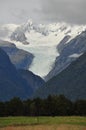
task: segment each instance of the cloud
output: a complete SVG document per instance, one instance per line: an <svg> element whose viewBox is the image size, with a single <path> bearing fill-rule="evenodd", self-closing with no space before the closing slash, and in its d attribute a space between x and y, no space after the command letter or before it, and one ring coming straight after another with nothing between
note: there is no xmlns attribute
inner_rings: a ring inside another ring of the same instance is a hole
<svg viewBox="0 0 86 130"><path fill-rule="evenodd" d="M80 24L86 24L86 14L85 16L86 8L86 0L0 0L0 24L3 23L22 23L26 21L30 18L34 19L33 20L33 21L42 23L53 22L63 21L71 23Z"/></svg>
<svg viewBox="0 0 86 130"><path fill-rule="evenodd" d="M41 5L40 0L0 0L0 18L1 16L0 21L0 23L20 23L25 22L27 19L31 18L35 21L39 21L40 16L39 18L39 16L41 8Z"/></svg>
<svg viewBox="0 0 86 130"><path fill-rule="evenodd" d="M49 21L65 21L71 23L82 24L86 24L86 0L43 0L42 3L42 9L43 15L43 19L45 19Z"/></svg>

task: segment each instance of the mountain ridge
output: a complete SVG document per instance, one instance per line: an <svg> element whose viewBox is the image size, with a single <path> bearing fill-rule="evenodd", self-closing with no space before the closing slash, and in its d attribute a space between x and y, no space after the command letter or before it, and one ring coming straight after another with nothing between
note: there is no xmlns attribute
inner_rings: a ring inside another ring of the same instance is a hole
<svg viewBox="0 0 86 130"><path fill-rule="evenodd" d="M48 80L53 77L55 73L57 73L56 74L60 72L70 64L73 60L73 59L77 59L80 54L76 50L73 54L73 50L71 54L65 57L61 54L63 54L63 50L65 50L65 46L67 48L70 50L72 50L66 46L70 46L67 44L70 44L72 40L77 38L78 41L78 36L82 35L83 31L85 31L86 29L86 25L71 25L67 23L54 23L45 25L43 24L35 24L32 20L28 20L27 22L20 25L15 25L17 26L11 25L4 25L4 31L5 29L6 26L6 31L11 32L9 33L10 34L0 38L11 42L14 42L16 46L20 49L22 49L31 53L34 55L34 58L30 67L28 67L29 70L45 79L46 80ZM57 60L58 59L59 59L58 62L64 65L60 68L60 64L59 66L59 71L52 74L52 71L55 71L55 67ZM78 42L81 49L83 48L81 44L80 45L81 42L82 41ZM67 54L66 51L68 51L67 49L65 52L65 56ZM66 60L69 60L69 63L65 63L68 61ZM73 48L73 46L71 46L69 47ZM40 65L42 67L39 67L39 63ZM78 56L76 57L72 57L74 56ZM72 56L71 58L68 57ZM84 53L84 52L85 51L81 52ZM20 37L23 36L22 38ZM12 37L13 39L10 38ZM6 32L2 32L4 33ZM65 58L65 62L64 61ZM63 60L63 64L62 62ZM9 27L10 26L12 27Z"/></svg>
<svg viewBox="0 0 86 130"><path fill-rule="evenodd" d="M28 69L31 64L34 57L31 53L28 52L21 49L18 49L15 44L7 41L0 40L0 48L2 48L8 55L11 61L16 67L18 69Z"/></svg>
<svg viewBox="0 0 86 130"><path fill-rule="evenodd" d="M49 95L60 95L62 94L68 98L72 100L82 99L86 99L86 52L81 56L77 59L78 60L72 62L69 66L60 73L59 74L55 76L47 82L45 82L47 83L38 90L37 91L35 94L35 96L45 98Z"/></svg>
<svg viewBox="0 0 86 130"><path fill-rule="evenodd" d="M0 47L0 100L8 100L14 97L18 97L23 98L21 99L28 98L30 96L33 91L29 84L26 83L26 82L21 76L18 72L14 65L12 64L8 56L5 51L3 51Z"/></svg>
<svg viewBox="0 0 86 130"><path fill-rule="evenodd" d="M38 88L45 84L45 83L42 78L38 76L33 74L33 73L27 70L20 70L16 69L16 68L11 62L9 57L6 52L2 49L0 47L0 101L5 101L9 100L14 97L20 97L18 98L24 99L31 98L33 94L36 90Z"/></svg>

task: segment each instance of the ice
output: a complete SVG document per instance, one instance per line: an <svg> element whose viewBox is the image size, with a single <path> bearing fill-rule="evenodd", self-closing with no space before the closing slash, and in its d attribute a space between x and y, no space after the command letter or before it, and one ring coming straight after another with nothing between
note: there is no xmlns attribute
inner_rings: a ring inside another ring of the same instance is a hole
<svg viewBox="0 0 86 130"><path fill-rule="evenodd" d="M71 40L81 33L82 33L82 31L86 30L86 26L80 25L71 25L67 23L61 22L63 23L54 23L46 25L40 24L37 25L32 22L32 20L28 20L28 22L20 25L8 24L10 25L3 25L2 28L8 28L9 32L10 35L17 27L21 28L25 35L27 39L27 42L31 44L27 45L25 45L17 41L12 41L11 42L10 37L4 37L4 40L10 41L10 42L15 43L18 48L26 50L26 51L31 52L34 56L33 62L32 63L29 69L30 70L34 73L42 77L46 76L50 71L55 62L56 57L60 55L57 50L57 47L58 45L64 37L69 35L70 37L70 39L65 43L67 44ZM80 55L76 54L72 54L74 55L70 55L69 57L77 57Z"/></svg>
<svg viewBox="0 0 86 130"><path fill-rule="evenodd" d="M79 54L75 53L69 56L71 58L76 58L80 57L83 53Z"/></svg>

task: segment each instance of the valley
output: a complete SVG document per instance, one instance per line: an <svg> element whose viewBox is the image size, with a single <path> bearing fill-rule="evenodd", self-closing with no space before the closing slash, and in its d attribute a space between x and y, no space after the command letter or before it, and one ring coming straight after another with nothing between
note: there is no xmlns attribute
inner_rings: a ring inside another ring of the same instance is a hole
<svg viewBox="0 0 86 130"><path fill-rule="evenodd" d="M64 63L62 64L64 65L59 68L58 66L58 73L55 70L54 75L49 73L52 73L51 72L54 68L56 60L56 58L60 57L61 54L60 54L63 49L68 45L69 46L70 42L73 39L77 36L81 34L86 28L86 26L80 25L72 25L65 23L54 23L46 25L40 24L35 24L31 19L26 22L26 23L19 25L12 25L14 24L9 25L5 25L1 27L3 31L4 36L0 35L1 39L6 40L12 42L20 49L22 49L31 53L34 55L34 59L33 59L32 63L28 69L37 75L38 75L45 79L46 80L48 80L61 71L68 66L65 65L72 62L73 58L70 58L70 59L69 63L66 63L62 61L62 63L60 63L60 64ZM75 53L77 54L80 52L74 51L76 52L71 52L71 55ZM8 30L8 32L6 35L5 31L6 31ZM25 42L27 43L29 44L25 44ZM59 63L58 61L58 65L59 67ZM71 47L72 49L73 47L73 46ZM69 51L70 47L68 49ZM69 53L68 56L70 56ZM64 56L65 55L61 56L64 57ZM22 39L20 38L23 37ZM41 67L38 66L40 65ZM6 28L7 30L5 30ZM61 44L61 46L59 45ZM67 37L69 38L66 38ZM60 49L59 47L60 46ZM67 58L68 60L68 57ZM49 77L48 75L49 74Z"/></svg>
<svg viewBox="0 0 86 130"><path fill-rule="evenodd" d="M19 25L10 24L2 25L0 29L3 35L0 35L0 45L3 50L8 54L11 61L15 66L18 69L22 69L22 71L18 70L18 72L23 72L21 76L23 76L24 80L28 82L28 84L32 89L31 96L47 97L50 94L58 94L56 95L62 94L68 98L74 100L78 99L85 98L85 88L86 88L84 84L85 80L84 76L85 70L81 77L79 75L82 70L82 68L80 62L82 62L84 67L85 65L85 59L83 59L77 63L79 64L77 66L75 62L76 60L76 63L80 56L85 57L86 47L86 26L84 25L78 25L65 23L63 22L59 23L43 24L37 24L32 21L33 20L28 20L27 22ZM77 71L77 68L73 69L70 67L72 63L75 63L76 67L80 65L80 67ZM74 82L73 75L77 75L77 79L75 83L75 80ZM59 76L61 73L62 73L62 75L60 79ZM70 86L69 80L71 81L71 85ZM77 89L76 83L77 84L79 84ZM54 81L55 77L57 79ZM82 79L83 76L83 81ZM78 70L78 74L77 73Z"/></svg>
<svg viewBox="0 0 86 130"><path fill-rule="evenodd" d="M86 0L23 0L0 0L0 130L86 130L86 12Z"/></svg>

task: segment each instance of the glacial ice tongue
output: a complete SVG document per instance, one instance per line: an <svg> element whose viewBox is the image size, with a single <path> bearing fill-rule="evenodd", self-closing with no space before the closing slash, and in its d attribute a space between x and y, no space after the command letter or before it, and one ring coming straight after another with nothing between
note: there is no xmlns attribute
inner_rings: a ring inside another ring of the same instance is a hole
<svg viewBox="0 0 86 130"><path fill-rule="evenodd" d="M34 56L34 58L32 63L29 69L29 70L33 72L37 75L41 76L42 78L46 76L52 68L53 64L54 63L57 56L58 55L59 55L57 51L55 46L28 46L30 45L26 46L22 45L23 46L18 46L18 43L17 46L18 48L26 50L26 51L31 52Z"/></svg>

